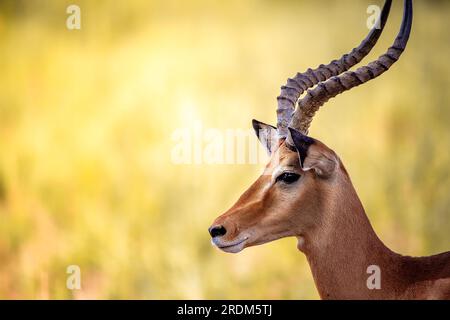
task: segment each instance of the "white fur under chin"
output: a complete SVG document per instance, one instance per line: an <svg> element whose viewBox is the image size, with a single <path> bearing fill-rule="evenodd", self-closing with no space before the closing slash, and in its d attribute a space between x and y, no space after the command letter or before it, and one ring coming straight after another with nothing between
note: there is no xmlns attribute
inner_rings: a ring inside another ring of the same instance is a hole
<svg viewBox="0 0 450 320"><path fill-rule="evenodd" d="M248 238L248 237L240 241L235 241L233 242L237 244L236 245L232 244L234 243L224 242L217 238L213 238L211 241L212 245L216 247L222 251L229 253L238 253L242 251L245 247L245 243L247 242Z"/></svg>

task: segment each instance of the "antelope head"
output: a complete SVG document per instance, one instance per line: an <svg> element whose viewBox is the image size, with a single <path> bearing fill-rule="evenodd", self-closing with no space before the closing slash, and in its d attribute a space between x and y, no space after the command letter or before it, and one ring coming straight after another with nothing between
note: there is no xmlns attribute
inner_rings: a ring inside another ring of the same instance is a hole
<svg viewBox="0 0 450 320"><path fill-rule="evenodd" d="M338 206L346 202L347 192L353 192L348 174L336 153L321 142L308 136L308 130L314 115L328 100L343 92L365 83L383 74L397 61L404 50L410 35L412 20L412 0L405 0L403 22L399 33L392 47L376 60L354 71L348 71L366 56L375 45L385 26L391 6L391 0L387 0L380 15L379 28L373 28L360 45L339 59L297 75L287 81L278 98L277 128L254 120L253 126L259 139L270 155L270 160L262 174L227 212L217 218L209 229L213 244L225 252L237 253L247 247L259 245L282 238L294 236L298 238L300 250L319 237L324 236L314 232L330 224L329 206Z"/></svg>

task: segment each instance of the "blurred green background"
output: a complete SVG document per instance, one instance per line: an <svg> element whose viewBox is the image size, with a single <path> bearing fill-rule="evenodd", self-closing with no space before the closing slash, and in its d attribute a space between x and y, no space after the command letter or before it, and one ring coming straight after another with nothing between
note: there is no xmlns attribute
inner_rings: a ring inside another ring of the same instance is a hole
<svg viewBox="0 0 450 320"><path fill-rule="evenodd" d="M241 1L173 0L155 1L0 1L0 299L26 298L211 299L291 299L318 298L305 257L296 250L296 239L285 239L230 256L211 247L207 229L214 218L226 210L260 173L260 165L176 165L171 161L172 133L201 120L205 128L250 128L252 118L275 124L276 96L288 77L336 58L358 44L368 31L366 25L368 4L382 5L382 1ZM330 101L317 116L310 133L338 152L346 165L377 233L391 249L407 255L429 255L450 249L450 62L450 1L415 1L415 21L410 45L399 63L379 79ZM382 38L366 62L384 52L397 34L402 14L402 1L394 1L391 16ZM81 7L81 30L66 29L66 7L74 2ZM81 267L82 290L73 291L66 289L67 265L77 265Z"/></svg>

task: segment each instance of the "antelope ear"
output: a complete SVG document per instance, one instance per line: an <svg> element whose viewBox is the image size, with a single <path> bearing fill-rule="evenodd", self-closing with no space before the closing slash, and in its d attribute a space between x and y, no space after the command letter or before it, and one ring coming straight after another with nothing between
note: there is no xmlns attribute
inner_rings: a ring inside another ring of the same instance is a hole
<svg viewBox="0 0 450 320"><path fill-rule="evenodd" d="M295 147L299 155L301 165L303 170L306 171L313 169L317 175L322 178L329 178L335 172L339 162L335 153L330 149L320 142L301 133L293 128L289 128L290 134Z"/></svg>
<svg viewBox="0 0 450 320"><path fill-rule="evenodd" d="M270 155L275 148L278 144L278 138L277 129L274 127L270 125L260 122L256 120L253 120L252 123L253 127L258 138L268 153Z"/></svg>

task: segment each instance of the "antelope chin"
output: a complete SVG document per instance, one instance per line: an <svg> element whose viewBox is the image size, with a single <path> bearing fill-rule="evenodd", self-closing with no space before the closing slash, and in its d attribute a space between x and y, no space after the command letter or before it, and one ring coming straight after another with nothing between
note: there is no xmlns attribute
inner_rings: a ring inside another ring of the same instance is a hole
<svg viewBox="0 0 450 320"><path fill-rule="evenodd" d="M232 241L224 241L219 238L213 238L211 241L213 246L215 246L219 249L225 252L230 253L238 253L242 251L245 247L246 242L250 238L246 237L245 237L240 239Z"/></svg>

